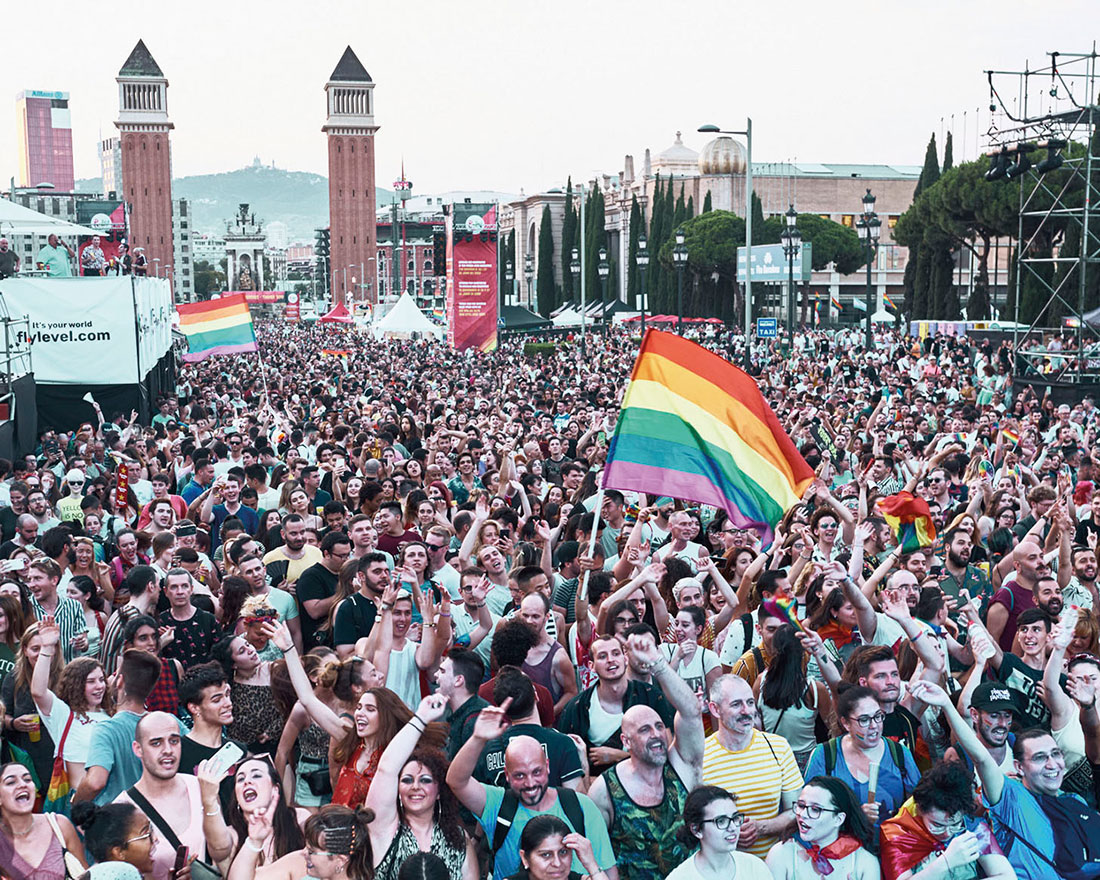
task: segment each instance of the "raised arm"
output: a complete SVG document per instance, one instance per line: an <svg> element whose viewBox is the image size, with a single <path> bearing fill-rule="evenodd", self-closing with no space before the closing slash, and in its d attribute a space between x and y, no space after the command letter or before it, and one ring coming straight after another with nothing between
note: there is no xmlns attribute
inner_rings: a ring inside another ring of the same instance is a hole
<svg viewBox="0 0 1100 880"><path fill-rule="evenodd" d="M668 664L651 641L643 637L635 635L628 638L627 651L637 666L647 666L669 703L676 710L674 746L685 764L700 777L690 781L685 780L690 788L700 783L704 743L704 730L699 699L688 684Z"/></svg>
<svg viewBox="0 0 1100 880"><path fill-rule="evenodd" d="M967 721L962 717L945 691L937 685L926 681L918 681L913 684L911 688L922 703L942 709L959 744L970 758L974 765L982 785L984 795L989 804L995 805L1000 802L1005 782L1005 777L999 765L982 743Z"/></svg>
<svg viewBox="0 0 1100 880"><path fill-rule="evenodd" d="M1077 705L1067 696L1060 682L1066 650L1074 635L1074 627L1064 627L1060 621L1052 627L1049 639L1051 650L1044 669L1042 699L1051 712L1051 730L1062 730L1078 713Z"/></svg>
<svg viewBox="0 0 1100 880"><path fill-rule="evenodd" d="M720 592L726 598L726 604L713 621L714 632L720 632L740 610L740 600L720 570L713 557L709 556L699 563L699 569L707 571Z"/></svg>
<svg viewBox="0 0 1100 880"><path fill-rule="evenodd" d="M491 706L481 710L476 720L471 737L462 746L451 762L447 775L446 782L460 802L476 816L480 816L486 805L486 786L473 777L474 770L486 743L503 734L511 724L505 713L512 700L509 696L499 708Z"/></svg>
<svg viewBox="0 0 1100 880"><path fill-rule="evenodd" d="M314 694L312 686L302 665L289 630L284 623L274 624L263 625L264 633L283 651L289 677L300 702L313 720L318 724L332 737L338 739L343 737L349 728L349 722L337 715Z"/></svg>
<svg viewBox="0 0 1100 880"><path fill-rule="evenodd" d="M440 720L446 711L447 701L442 695L434 694L423 698L412 717L389 742L379 759L378 765L364 805L375 813L370 825L371 841L375 852L383 853L397 830L399 820L398 807L398 794L399 776L428 724Z"/></svg>
<svg viewBox="0 0 1100 880"><path fill-rule="evenodd" d="M43 715L51 716L55 700L54 695L48 687L53 655L59 650L60 628L51 616L47 616L39 625L38 633L41 643L40 657L45 659L42 663L35 662L30 684L31 694L36 706Z"/></svg>

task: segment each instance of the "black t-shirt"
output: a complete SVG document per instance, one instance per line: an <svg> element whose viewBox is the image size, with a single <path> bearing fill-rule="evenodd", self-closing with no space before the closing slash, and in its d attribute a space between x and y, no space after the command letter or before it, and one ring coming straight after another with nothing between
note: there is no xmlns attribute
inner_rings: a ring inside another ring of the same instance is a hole
<svg viewBox="0 0 1100 880"><path fill-rule="evenodd" d="M308 651L312 647L331 642L331 633L318 638L317 630L325 621L324 616L316 620L309 615L304 603L311 600L321 600L334 596L338 583L338 575L333 573L319 561L307 569L300 575L296 585L296 593L300 611L300 623L304 648Z"/></svg>
<svg viewBox="0 0 1100 880"><path fill-rule="evenodd" d="M506 733L486 744L474 770L474 778L485 784L503 787L507 787L504 772L504 754L509 742L516 736L530 736L541 744L549 764L549 786L560 786L568 780L582 777L584 773L576 746L570 737L555 730L528 723L511 726Z"/></svg>
<svg viewBox="0 0 1100 880"><path fill-rule="evenodd" d="M192 666L209 661L212 648L222 634L214 615L197 607L192 617L184 622L173 618L170 610L162 612L159 616L159 623L163 626L173 626L175 630L175 639L163 650L163 656L179 659L185 670Z"/></svg>
<svg viewBox="0 0 1100 880"><path fill-rule="evenodd" d="M11 507L5 507L0 512L0 537L4 541L9 541L14 538L16 531L16 523L19 515L14 512Z"/></svg>
<svg viewBox="0 0 1100 880"><path fill-rule="evenodd" d="M0 278L5 278L10 277L15 274L15 268L17 257L15 251L9 248L7 251L0 251Z"/></svg>
<svg viewBox="0 0 1100 880"><path fill-rule="evenodd" d="M333 633L334 645L353 645L358 639L369 636L375 622L377 612L374 602L359 593L355 593L339 605L334 618Z"/></svg>
<svg viewBox="0 0 1100 880"><path fill-rule="evenodd" d="M1005 652L1000 667L997 671L998 679L1007 686L1017 707L1018 719L1021 728L1039 727L1049 730L1051 722L1051 712L1039 695L1037 686L1044 674L1042 669L1034 669L1024 663L1022 659L1011 653ZM1065 676L1060 676L1063 687L1066 680Z"/></svg>
<svg viewBox="0 0 1100 880"><path fill-rule="evenodd" d="M178 772L196 776L196 770L199 763L214 756L219 749L204 745L185 735L181 741L181 757ZM235 795L235 775L238 765L233 765L219 786L219 798L222 810L223 816L227 816ZM246 745L223 735L222 745L233 742L240 747L246 755L248 750Z"/></svg>

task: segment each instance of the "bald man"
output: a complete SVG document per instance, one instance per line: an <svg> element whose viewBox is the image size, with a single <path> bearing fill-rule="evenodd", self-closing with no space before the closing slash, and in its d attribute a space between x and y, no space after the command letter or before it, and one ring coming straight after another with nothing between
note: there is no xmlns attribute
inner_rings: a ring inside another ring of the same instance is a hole
<svg viewBox="0 0 1100 880"><path fill-rule="evenodd" d="M165 712L152 712L141 718L136 727L133 749L142 766L142 774L137 783L116 798L115 803L132 803L151 820L154 842L152 880L187 880L188 870L174 871L177 843L187 847L191 857L205 859L206 852L202 801L197 777L178 773L181 755L182 738L178 718Z"/></svg>
<svg viewBox="0 0 1100 880"><path fill-rule="evenodd" d="M1017 619L1022 611L1035 606L1034 591L1039 580L1050 573L1040 545L1029 536L1016 546L1011 555L1015 578L1003 580L1001 588L994 594L988 609L986 628L1003 651L1011 651L1017 627Z"/></svg>
<svg viewBox="0 0 1100 880"><path fill-rule="evenodd" d="M501 707L487 707L479 713L472 735L451 762L446 781L460 802L477 817L495 854L494 879L501 880L515 873L520 868L519 843L524 826L531 818L542 814L554 815L591 841L596 861L603 870L595 875L606 874L609 880L618 880L615 855L600 811L587 795L549 786L549 765L541 744L530 736L519 736L510 741L505 752L505 774L507 789L478 782L473 775L479 756L487 743L503 735L510 723L506 713L511 701L507 699ZM585 870L574 855L572 869L581 874ZM501 820L498 832L498 816Z"/></svg>
<svg viewBox="0 0 1100 880"><path fill-rule="evenodd" d="M659 652L650 636L630 635L627 644L630 666L648 670L675 711L674 736L655 709L641 704L630 707L623 714L621 739L629 757L613 766L593 783L589 794L606 821L617 857L622 880L642 880L666 876L691 854L677 839L687 794L701 783L704 734L700 702L690 686L677 674Z"/></svg>

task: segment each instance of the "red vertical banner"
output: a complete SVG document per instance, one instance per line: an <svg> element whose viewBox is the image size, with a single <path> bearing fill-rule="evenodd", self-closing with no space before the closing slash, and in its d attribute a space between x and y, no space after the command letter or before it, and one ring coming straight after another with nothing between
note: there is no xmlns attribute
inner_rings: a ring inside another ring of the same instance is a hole
<svg viewBox="0 0 1100 880"><path fill-rule="evenodd" d="M116 475L116 509L123 518L126 519L126 509L128 501L128 466L119 462Z"/></svg>
<svg viewBox="0 0 1100 880"><path fill-rule="evenodd" d="M483 351L490 351L497 348L498 294L496 205L476 204L454 204L447 218L447 301L448 343L458 351L473 347Z"/></svg>
<svg viewBox="0 0 1100 880"><path fill-rule="evenodd" d="M288 322L295 323L300 322L300 297L298 293L294 291L290 291L286 293L284 308L284 320Z"/></svg>

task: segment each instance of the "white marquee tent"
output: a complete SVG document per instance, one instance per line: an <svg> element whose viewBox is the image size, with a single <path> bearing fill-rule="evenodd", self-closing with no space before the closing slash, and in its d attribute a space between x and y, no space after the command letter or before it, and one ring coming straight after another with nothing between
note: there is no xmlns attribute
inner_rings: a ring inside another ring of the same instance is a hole
<svg viewBox="0 0 1100 880"><path fill-rule="evenodd" d="M440 340L443 336L443 328L435 324L422 313L409 293L405 292L384 317L374 323L373 328L374 335L378 338L389 336L408 337L415 333L430 334Z"/></svg>
<svg viewBox="0 0 1100 880"><path fill-rule="evenodd" d="M35 211L0 197L0 235L39 235L43 236L51 234L66 235L91 236L98 234L95 230Z"/></svg>

